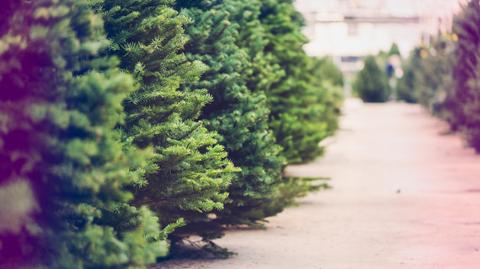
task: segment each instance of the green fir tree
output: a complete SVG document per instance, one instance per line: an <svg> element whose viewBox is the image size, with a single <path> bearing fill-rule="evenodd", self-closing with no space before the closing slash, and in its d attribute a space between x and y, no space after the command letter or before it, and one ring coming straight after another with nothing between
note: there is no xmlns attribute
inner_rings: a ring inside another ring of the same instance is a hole
<svg viewBox="0 0 480 269"><path fill-rule="evenodd" d="M452 38L455 36L450 33L442 33L432 38L428 46L419 46L414 50L409 67L413 69L414 73L414 88L413 92L419 103L427 109L433 114L448 121L453 130L458 130L458 125L456 122L453 111L455 106L454 103L453 83L452 76L453 54L455 46Z"/></svg>
<svg viewBox="0 0 480 269"><path fill-rule="evenodd" d="M421 49L417 47L412 51L410 55L403 63L403 69L404 73L402 77L400 78L396 87L396 91L397 99L409 103L417 103L419 98L418 97L418 89L420 78L420 74L422 66L422 59L420 53Z"/></svg>
<svg viewBox="0 0 480 269"><path fill-rule="evenodd" d="M322 98L322 89L317 88L310 74L311 59L302 48L308 41L301 31L304 24L302 15L296 10L291 0L267 0L261 2L261 9L260 20L265 29L267 42L264 51L272 66L279 66L283 72L282 76L271 84L270 88L267 92L269 106L271 110L270 125L276 135L277 141L284 149L283 154L287 159L288 163L301 163L312 159L323 153L319 143L329 135L328 124L322 121L322 113L325 113L325 102Z"/></svg>
<svg viewBox="0 0 480 269"><path fill-rule="evenodd" d="M315 79L318 81L329 81L333 86L340 87L344 87L345 82L344 81L344 77L342 72L339 68L330 57L325 57L321 58L316 58L315 64L313 68Z"/></svg>
<svg viewBox="0 0 480 269"><path fill-rule="evenodd" d="M34 268L144 268L146 264L155 262L156 257L166 255L167 247L165 237L160 231L158 220L146 207L135 207L129 204L133 194L126 190L139 182L138 176L144 163L144 153L133 148L126 151L121 140L121 132L115 128L122 124L124 119L122 100L135 89L131 77L120 72L116 67L118 63L114 58L100 55L109 45L103 34L102 20L93 14L84 1L62 0L40 0L36 1L25 1L18 5L10 21L9 29L0 40L0 83L2 90L0 96L0 157L2 161L1 180L8 182L25 182L15 189L32 193L36 203L34 211L17 231L13 245L1 243L1 251L16 255L0 258L8 266Z"/></svg>
<svg viewBox="0 0 480 269"><path fill-rule="evenodd" d="M321 104L320 108L322 109L316 118L316 122L326 124L326 136L332 136L338 128L338 119L341 113L341 107L343 103L343 90L344 80L343 75L339 68L328 58L313 58L310 59L310 64L308 67L308 74L310 74L309 82L315 91L318 104Z"/></svg>
<svg viewBox="0 0 480 269"><path fill-rule="evenodd" d="M163 225L175 223L176 230L170 235L170 239L177 242L191 235L209 236L210 231L194 224L211 221L210 212L222 210L228 196L227 188L236 170L227 158L227 154L223 147L218 144L215 133L209 132L198 119L204 106L213 100L205 89L192 89L187 86L197 82L200 76L207 68L203 63L189 59L181 52L188 38L184 33L184 25L190 22L187 17L179 14L171 8L172 0L104 0L101 7L105 15L107 34L113 41L112 51L121 59L121 67L135 76L140 88L127 99L125 106L127 114L125 131L134 144L142 148L152 146L155 154L150 160L150 166L146 169L143 182L136 190L135 205L149 205L160 216Z"/></svg>
<svg viewBox="0 0 480 269"><path fill-rule="evenodd" d="M375 57L369 55L364 61L364 65L363 69L359 72L354 83L353 87L356 92L359 96L364 102L368 102L379 103L388 101L390 96L390 89L387 76L383 70L379 66L376 61Z"/></svg>
<svg viewBox="0 0 480 269"><path fill-rule="evenodd" d="M480 2L477 0L471 0L463 8L462 12L455 18L454 27L454 32L458 37L458 42L455 49L453 74L454 82L454 91L452 95L450 108L455 118L455 122L461 131L463 131L470 145L480 152L480 106L479 102L480 98Z"/></svg>
<svg viewBox="0 0 480 269"><path fill-rule="evenodd" d="M389 56L398 55L396 56L401 56L401 53L399 48L397 44L395 43L393 43L390 48L388 54Z"/></svg>
<svg viewBox="0 0 480 269"><path fill-rule="evenodd" d="M185 49L190 59L204 62L209 68L202 76L199 81L188 86L199 89L206 88L214 98L212 103L207 106L202 116L206 121L209 129L218 133L218 140L225 146L230 158L241 171L234 179L229 189L229 201L224 210L217 212L217 219L212 225L212 230L219 229L215 225L225 225L252 224L273 214L264 206L274 199L275 188L282 180L282 171L285 161L281 155L281 147L276 144L274 135L270 129L268 119L270 114L264 90L249 80L258 69L255 65L256 55L250 54L246 47L241 47L242 43L249 42L240 33L241 25L250 26L258 22L258 18L254 17L258 5L241 1L180 1L176 5L185 14L192 18L193 23L187 26L187 31L190 40Z"/></svg>

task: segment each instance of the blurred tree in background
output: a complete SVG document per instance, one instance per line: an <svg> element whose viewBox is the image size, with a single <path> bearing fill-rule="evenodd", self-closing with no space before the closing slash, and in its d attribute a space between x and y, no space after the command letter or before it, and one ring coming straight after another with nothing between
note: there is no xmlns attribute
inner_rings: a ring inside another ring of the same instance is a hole
<svg viewBox="0 0 480 269"><path fill-rule="evenodd" d="M322 58L315 58L315 63L313 67L313 71L315 71L315 79L318 81L329 81L333 86L340 87L344 87L344 77L342 72L336 64L332 60L330 57L324 57Z"/></svg>
<svg viewBox="0 0 480 269"><path fill-rule="evenodd" d="M318 99L323 105L324 111L319 116L318 122L322 122L327 124L327 133L329 137L334 134L338 127L338 119L341 113L340 109L343 103L343 93L344 81L343 74L340 69L336 66L330 58L326 57L322 58L311 58L309 67L308 68L308 72L311 76L310 80L312 85L317 91Z"/></svg>
<svg viewBox="0 0 480 269"><path fill-rule="evenodd" d="M464 133L470 145L480 152L480 50L480 2L477 0L472 0L465 6L460 14L455 18L454 25L454 33L458 36L458 40L454 54L454 67L453 71L454 85L454 90L450 97L451 102L449 108L452 112L454 117L455 123Z"/></svg>
<svg viewBox="0 0 480 269"><path fill-rule="evenodd" d="M377 103L385 102L389 100L391 92L387 76L383 70L379 66L374 56L367 56L364 61L364 65L363 69L359 72L354 82L353 86L354 90L364 102L368 102Z"/></svg>
<svg viewBox="0 0 480 269"><path fill-rule="evenodd" d="M471 146L480 152L480 107L478 103L480 96L480 71L480 2L473 0L463 6L462 12L456 15L454 20L453 31L441 32L431 38L430 42L416 48L407 63L407 73L403 88L413 87L414 96L419 102L434 114L446 120L450 125L452 130L462 132Z"/></svg>
<svg viewBox="0 0 480 269"><path fill-rule="evenodd" d="M408 103L417 103L417 98L414 91L416 86L415 84L417 79L416 77L417 75L415 72L414 67L410 66L404 66L404 74L402 78L400 79L396 89L397 98L404 101Z"/></svg>
<svg viewBox="0 0 480 269"><path fill-rule="evenodd" d="M418 103L418 95L419 93L417 89L419 85L420 74L421 70L422 59L420 54L421 50L420 48L416 48L411 54L408 58L403 61L403 68L404 74L399 80L396 89L397 98L408 103Z"/></svg>
<svg viewBox="0 0 480 269"><path fill-rule="evenodd" d="M275 82L271 86L267 92L268 102L271 110L270 125L277 138L277 142L284 147L283 153L289 163L300 163L312 159L320 154L323 150L317 145L329 134L328 125L322 122L321 117L325 110L325 102L322 98L321 89L316 88L312 83L312 78L308 70L311 58L302 50L307 40L302 33L302 28L304 24L303 18L299 12L295 10L291 0L267 0L262 2L260 21L265 26L267 43L264 52L271 61L273 66L279 66L283 72L282 76Z"/></svg>
<svg viewBox="0 0 480 269"><path fill-rule="evenodd" d="M433 113L449 121L452 125L455 125L451 118L451 114L448 110L449 97L453 87L452 82L452 51L454 47L450 40L451 34L443 34L431 39L429 47L421 47L415 51L414 61L420 60L419 64L412 62L412 68L417 68L416 75L417 80L415 92L419 102L426 107Z"/></svg>
<svg viewBox="0 0 480 269"><path fill-rule="evenodd" d="M391 56L395 55L400 56L401 56L401 53L399 48L397 44L395 43L394 42L389 50L388 55Z"/></svg>

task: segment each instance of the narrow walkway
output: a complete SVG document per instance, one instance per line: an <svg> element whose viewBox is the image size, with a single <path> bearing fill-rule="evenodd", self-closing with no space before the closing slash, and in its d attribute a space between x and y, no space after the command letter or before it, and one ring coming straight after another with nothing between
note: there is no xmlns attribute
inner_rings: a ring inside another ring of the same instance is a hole
<svg viewBox="0 0 480 269"><path fill-rule="evenodd" d="M332 190L313 194L301 201L299 207L291 208L270 220L268 230L231 232L217 243L239 254L230 259L198 262L181 261L169 264L165 268L214 269L392 269L400 268L417 269L480 269L480 157L464 146L458 135L445 135L446 125L430 116L417 106L401 104L364 105L350 100L347 104L346 113L342 120L342 129L329 147L325 157L308 165L291 167L288 173L304 176L327 176L332 178Z"/></svg>

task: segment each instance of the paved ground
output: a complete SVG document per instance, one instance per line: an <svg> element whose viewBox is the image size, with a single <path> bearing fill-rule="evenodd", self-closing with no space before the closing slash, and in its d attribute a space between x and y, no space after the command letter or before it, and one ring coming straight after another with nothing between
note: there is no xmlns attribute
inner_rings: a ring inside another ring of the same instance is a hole
<svg viewBox="0 0 480 269"><path fill-rule="evenodd" d="M217 243L238 253L233 259L197 262L185 261L172 263L159 268L220 269L392 269L400 268L417 269L480 269L480 158L464 145L458 135L445 135L446 126L441 122L429 116L417 106L401 104L365 105L349 101L342 122L342 129L333 140L325 157L308 165L292 167L288 171L295 175L332 177L332 190L311 195L301 201L300 206L288 209L277 217L271 218L268 230L231 232Z"/></svg>

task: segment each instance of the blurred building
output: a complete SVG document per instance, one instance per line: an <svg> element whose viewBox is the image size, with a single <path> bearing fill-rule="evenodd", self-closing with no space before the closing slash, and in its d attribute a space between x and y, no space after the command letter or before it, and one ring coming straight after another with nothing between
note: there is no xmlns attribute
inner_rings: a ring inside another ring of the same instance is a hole
<svg viewBox="0 0 480 269"><path fill-rule="evenodd" d="M410 50L422 40L426 41L430 35L435 33L440 29L447 29L451 26L452 16L459 6L459 0L296 0L297 9L304 14L307 24L305 31L311 42L305 46L307 51L310 55L321 56L330 55L346 74L354 73L362 67L362 58L369 54L376 54L381 50L388 51L393 42L397 43L403 55L408 54Z"/></svg>

